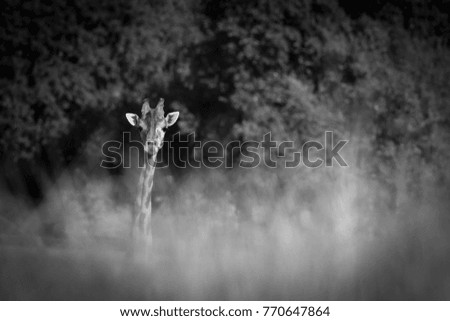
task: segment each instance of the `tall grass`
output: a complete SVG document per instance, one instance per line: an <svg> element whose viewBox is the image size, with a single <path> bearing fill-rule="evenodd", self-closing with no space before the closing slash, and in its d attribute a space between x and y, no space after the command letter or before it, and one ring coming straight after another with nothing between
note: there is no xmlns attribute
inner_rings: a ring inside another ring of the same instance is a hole
<svg viewBox="0 0 450 321"><path fill-rule="evenodd" d="M387 212L374 196L379 188L375 183L350 168L269 170L265 169L217 170L197 170L177 179L162 170L158 171L155 183L153 224L154 244L147 258L136 251L130 241L130 229L132 202L136 179L135 170L126 170L124 176L96 177L79 170L67 173L48 189L46 199L37 207L27 207L5 194L2 200L2 220L0 258L0 298L5 299L45 299L192 300L369 300L450 299L450 247L448 203L444 189L437 189L431 184L424 186L421 199L410 198L399 208Z"/></svg>

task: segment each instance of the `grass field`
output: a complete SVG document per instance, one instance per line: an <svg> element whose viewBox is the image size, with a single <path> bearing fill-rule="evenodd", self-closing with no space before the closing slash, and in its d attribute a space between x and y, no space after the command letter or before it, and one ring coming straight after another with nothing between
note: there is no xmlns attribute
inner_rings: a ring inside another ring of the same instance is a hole
<svg viewBox="0 0 450 321"><path fill-rule="evenodd" d="M26 206L5 195L3 203L0 256L0 299L26 300L315 300L450 300L450 244L448 207L440 194L431 190L426 191L420 200L411 200L395 213L378 212L368 206L368 196L373 192L370 185L348 172L323 182L292 177L282 192L269 192L274 176L258 173L256 184L263 189L254 188L239 181L241 174L229 178L224 174L202 173L194 177L188 177L171 185L172 190L155 192L153 225L154 245L147 259L131 245L129 230L133 177L89 179L79 175L67 175L48 191L46 200L37 207ZM305 184L314 190L313 194L305 193ZM164 174L160 174L160 185L164 180Z"/></svg>

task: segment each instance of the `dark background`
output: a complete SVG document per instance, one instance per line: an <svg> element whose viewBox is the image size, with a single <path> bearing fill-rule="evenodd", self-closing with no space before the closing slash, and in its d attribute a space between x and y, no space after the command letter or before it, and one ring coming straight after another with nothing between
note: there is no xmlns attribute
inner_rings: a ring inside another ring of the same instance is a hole
<svg viewBox="0 0 450 321"><path fill-rule="evenodd" d="M74 1L1 1L0 32L0 172L1 180L0 229L1 297L8 299L194 299L450 299L448 198L450 173L447 163L449 155L450 1L376 1L356 5L349 1L207 1L80 0ZM350 140L344 155L350 168L315 169L237 169L199 170L170 168L157 172L154 200L156 252L149 276L142 267L124 268L121 258L128 235L126 230L136 182L136 172L131 169L100 169L102 143L111 139L121 139L123 131L131 130L123 113L138 112L145 96L155 105L160 96L165 98L167 111L180 111L180 121L165 135L168 141L178 130L182 137L194 132L200 140L214 139L220 142L258 140L269 130L276 141L295 140L298 149L305 140L323 140L323 131L332 130L338 138ZM123 268L111 269L111 260Z"/></svg>

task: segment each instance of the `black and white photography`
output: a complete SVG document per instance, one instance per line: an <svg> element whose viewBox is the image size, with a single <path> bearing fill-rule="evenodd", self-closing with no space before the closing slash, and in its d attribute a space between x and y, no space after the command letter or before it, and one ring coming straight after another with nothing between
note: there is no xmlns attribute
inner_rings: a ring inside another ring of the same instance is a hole
<svg viewBox="0 0 450 321"><path fill-rule="evenodd" d="M356 2L342 0L1 0L0 36L0 301L211 301L443 301L450 299L450 0L380 0Z"/></svg>

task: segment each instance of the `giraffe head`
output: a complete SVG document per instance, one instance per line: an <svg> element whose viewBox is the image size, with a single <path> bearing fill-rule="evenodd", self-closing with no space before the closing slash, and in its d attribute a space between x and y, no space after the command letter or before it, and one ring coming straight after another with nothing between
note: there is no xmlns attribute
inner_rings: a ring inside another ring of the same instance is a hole
<svg viewBox="0 0 450 321"><path fill-rule="evenodd" d="M140 118L137 114L130 113L126 113L126 117L130 123L130 124L139 129L141 138L144 145L144 150L151 156L155 156L163 144L165 133L168 127L172 126L177 120L179 116L179 112L172 112L164 116L164 99L161 98L156 107L157 108L151 109L147 99L145 99L141 109L142 115Z"/></svg>

